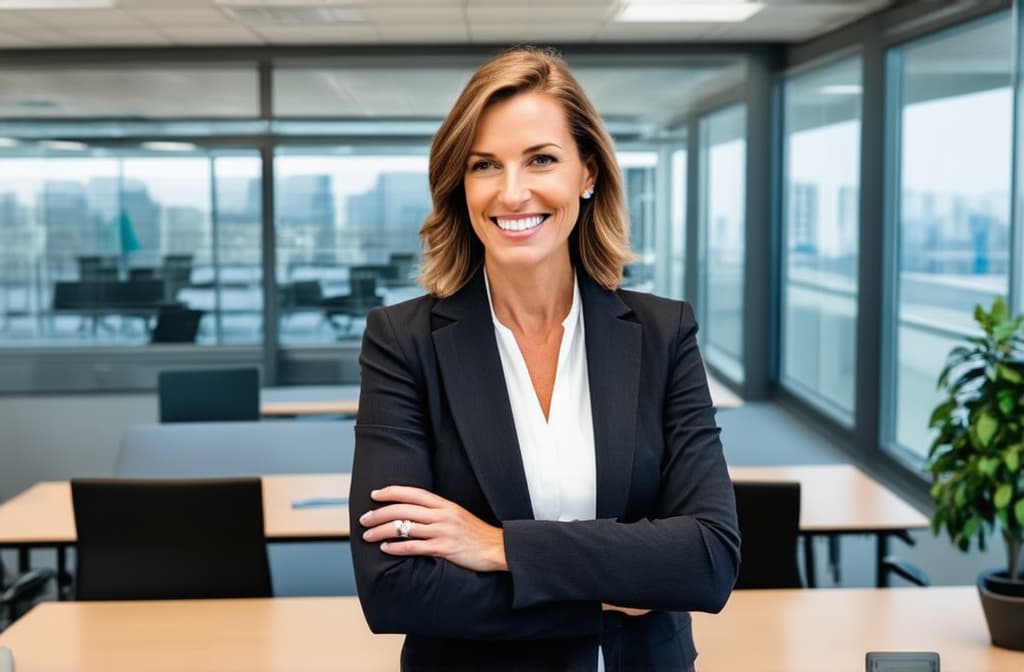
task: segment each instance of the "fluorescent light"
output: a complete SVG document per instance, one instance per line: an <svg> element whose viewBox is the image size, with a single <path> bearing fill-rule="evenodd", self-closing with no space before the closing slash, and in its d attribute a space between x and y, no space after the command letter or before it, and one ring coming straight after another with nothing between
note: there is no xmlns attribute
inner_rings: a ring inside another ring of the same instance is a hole
<svg viewBox="0 0 1024 672"><path fill-rule="evenodd" d="M88 145L84 143L72 141L49 140L45 140L38 143L42 146L49 149L64 151L79 151L88 149Z"/></svg>
<svg viewBox="0 0 1024 672"><path fill-rule="evenodd" d="M114 8L115 0L0 0L0 10L40 10L63 9Z"/></svg>
<svg viewBox="0 0 1024 672"><path fill-rule="evenodd" d="M184 142L156 141L150 141L141 143L142 148L159 151L192 151L196 149L196 145L192 143Z"/></svg>
<svg viewBox="0 0 1024 672"><path fill-rule="evenodd" d="M862 86L855 84L835 84L833 85L827 85L820 88L818 92L828 95L860 95L862 92Z"/></svg>
<svg viewBox="0 0 1024 672"><path fill-rule="evenodd" d="M673 22L741 22L746 20L763 9L764 2L711 2L706 0L702 2L681 2L677 0L629 0L615 20L622 22L641 22L650 23Z"/></svg>
<svg viewBox="0 0 1024 672"><path fill-rule="evenodd" d="M17 145L18 141L12 138L0 137L0 147L13 147Z"/></svg>

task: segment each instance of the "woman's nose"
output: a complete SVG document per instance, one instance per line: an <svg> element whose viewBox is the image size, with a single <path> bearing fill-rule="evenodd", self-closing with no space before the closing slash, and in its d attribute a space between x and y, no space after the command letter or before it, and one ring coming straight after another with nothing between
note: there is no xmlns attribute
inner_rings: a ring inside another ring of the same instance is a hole
<svg viewBox="0 0 1024 672"><path fill-rule="evenodd" d="M522 176L516 170L508 170L505 174L500 195L500 198L504 206L514 209L526 202L530 196L528 186Z"/></svg>

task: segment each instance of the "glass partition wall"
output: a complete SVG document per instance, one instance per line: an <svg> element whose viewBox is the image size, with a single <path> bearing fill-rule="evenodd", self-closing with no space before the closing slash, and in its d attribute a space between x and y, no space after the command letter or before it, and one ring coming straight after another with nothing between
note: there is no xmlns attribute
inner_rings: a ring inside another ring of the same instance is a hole
<svg viewBox="0 0 1024 672"><path fill-rule="evenodd" d="M148 388L157 363L262 362L275 382L352 382L367 310L418 296L419 228L431 207L426 165L431 136L482 55L429 58L411 67L406 58L354 59L350 65L318 65L314 60L194 65L80 66L31 65L0 68L0 352L15 373L0 380L0 391L118 389ZM743 56L701 57L694 66L675 56L632 59L590 54L572 65L612 131L623 173L635 261L625 270L625 287L683 297L686 114L697 99L743 81ZM34 362L53 361L42 369L72 372L67 388L53 372L38 383ZM130 376L106 376L104 371L136 367ZM347 364L320 369L325 356ZM381 77L408 85L382 89ZM269 329L265 316L275 315L275 329ZM259 82L272 82L268 96ZM203 101L207 88L218 93Z"/></svg>

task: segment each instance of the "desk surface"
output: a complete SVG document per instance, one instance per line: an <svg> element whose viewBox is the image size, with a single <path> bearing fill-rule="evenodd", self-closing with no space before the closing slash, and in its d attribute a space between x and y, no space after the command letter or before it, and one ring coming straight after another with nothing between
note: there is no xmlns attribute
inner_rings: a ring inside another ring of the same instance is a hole
<svg viewBox="0 0 1024 672"><path fill-rule="evenodd" d="M43 603L1 635L0 643L13 649L17 672L118 672L122 670L245 670L253 672L382 671L397 670L402 636L370 634L355 597L192 601ZM939 651L943 670L978 672L1020 672L1024 667L1024 653L991 647L975 587L933 588L781 590L736 591L721 615L694 614L699 672L863 672L865 652L873 650Z"/></svg>
<svg viewBox="0 0 1024 672"><path fill-rule="evenodd" d="M929 522L926 517L896 495L851 465L813 465L786 467L730 467L730 474L736 480L798 480L802 485L801 531L810 533L895 531L928 528ZM347 507L292 509L291 501L309 497L347 497L350 479L349 474L321 474L317 475L276 475L263 477L263 487L266 533L271 540L346 539L349 534ZM43 482L35 485L0 506L0 545L46 545L74 543L76 539L68 482Z"/></svg>
<svg viewBox="0 0 1024 672"><path fill-rule="evenodd" d="M358 410L359 385L345 385L343 386L300 386L269 388L261 389L260 413L265 416L330 415L355 415Z"/></svg>
<svg viewBox="0 0 1024 672"><path fill-rule="evenodd" d="M350 479L349 474L318 474L314 475L270 475L262 477L265 530L267 538L273 541L347 539L349 534L348 509L343 506L334 506L296 509L292 507L292 501L313 497L347 497ZM77 538L69 482L39 482L0 506L0 545L34 545L74 544Z"/></svg>
<svg viewBox="0 0 1024 672"><path fill-rule="evenodd" d="M772 467L730 467L729 472L734 481L797 481L801 483L800 530L806 533L853 532L871 532L922 529L929 527L929 519L887 488L865 474L856 467L848 464Z"/></svg>

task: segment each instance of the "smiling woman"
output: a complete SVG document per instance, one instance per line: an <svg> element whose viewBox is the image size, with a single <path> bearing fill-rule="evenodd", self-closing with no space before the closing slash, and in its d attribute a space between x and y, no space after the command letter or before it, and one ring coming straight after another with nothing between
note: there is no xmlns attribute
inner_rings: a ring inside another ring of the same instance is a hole
<svg viewBox="0 0 1024 672"><path fill-rule="evenodd" d="M406 633L402 669L602 670L641 669L691 670L695 656L688 610L721 610L737 576L739 542L733 496L688 304L618 289L630 256L620 173L601 120L562 60L548 51L518 49L493 58L473 76L433 141L430 164L433 209L422 229L425 263L421 279L432 295L370 312L361 351L362 382L351 493L352 551L360 600L371 630Z"/></svg>

